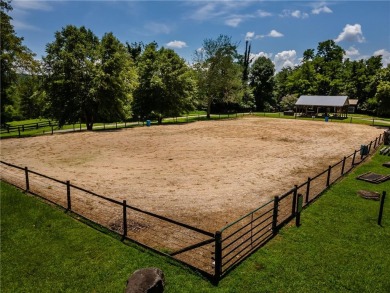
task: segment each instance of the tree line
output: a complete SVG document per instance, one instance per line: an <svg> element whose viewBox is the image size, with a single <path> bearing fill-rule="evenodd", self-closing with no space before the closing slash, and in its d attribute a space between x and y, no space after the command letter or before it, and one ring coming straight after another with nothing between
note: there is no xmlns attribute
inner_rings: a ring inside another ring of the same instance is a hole
<svg viewBox="0 0 390 293"><path fill-rule="evenodd" d="M230 36L221 35L214 39L204 39L201 49L195 51L191 65L171 49L161 47L155 42L145 44L138 42L122 44L112 33L107 33L100 39L88 28L69 25L56 32L53 41L46 46L46 54L40 62L34 59L35 55L23 43L23 38L17 36L11 23L11 17L7 14L12 8L9 0L1 0L1 120L2 124L12 120L44 117L57 119L60 125L82 121L91 130L95 122L125 121L131 119L157 119L160 124L165 117L177 116L196 109L206 110L208 118L213 111L272 111L292 108L299 95L344 95L358 99L361 110L385 116L390 114L390 67L382 68L382 56L374 56L364 60L352 61L344 58L345 51L332 40L320 42L316 50L306 49L299 66L284 68L276 74L274 64L269 58L261 57L255 59L251 53L251 44L247 40L243 55L238 52L239 43L233 42Z"/></svg>

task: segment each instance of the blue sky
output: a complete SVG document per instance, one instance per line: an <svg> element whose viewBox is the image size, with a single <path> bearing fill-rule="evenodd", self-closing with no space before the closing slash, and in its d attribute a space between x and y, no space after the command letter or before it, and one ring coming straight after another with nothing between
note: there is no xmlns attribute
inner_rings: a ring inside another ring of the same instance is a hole
<svg viewBox="0 0 390 293"><path fill-rule="evenodd" d="M332 39L346 51L346 57L354 60L367 58L371 56L381 54L385 65L390 63L390 1L236 1L103 1L71 1L13 0L11 4L14 9L10 14L13 18L13 22L17 35L24 38L24 43L40 58L45 55L46 44L54 41L54 33L69 24L88 27L100 38L107 32L112 32L122 42L141 42L147 43L155 41L161 46L172 48L188 62L192 62L195 50L199 49L206 38L216 39L220 34L231 36L233 41L239 43L239 51L243 53L246 39L251 40L253 56L266 56L272 60L278 70L287 65L298 65L305 49L316 49L319 42Z"/></svg>

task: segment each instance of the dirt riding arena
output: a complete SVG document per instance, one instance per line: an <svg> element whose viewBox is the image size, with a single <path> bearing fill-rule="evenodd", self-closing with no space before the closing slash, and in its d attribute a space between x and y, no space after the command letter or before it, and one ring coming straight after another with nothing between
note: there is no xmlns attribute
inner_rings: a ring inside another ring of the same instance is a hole
<svg viewBox="0 0 390 293"><path fill-rule="evenodd" d="M289 190L293 185L302 183L309 177L317 174L371 140L383 133L383 129L368 126L344 123L258 118L251 117L241 119L218 121L207 121L178 125L143 127L113 131L70 133L19 139L7 139L1 141L1 160L23 167L27 166L32 170L64 181L69 179L72 184L111 198L126 200L128 204L210 231L215 231L277 195Z"/></svg>

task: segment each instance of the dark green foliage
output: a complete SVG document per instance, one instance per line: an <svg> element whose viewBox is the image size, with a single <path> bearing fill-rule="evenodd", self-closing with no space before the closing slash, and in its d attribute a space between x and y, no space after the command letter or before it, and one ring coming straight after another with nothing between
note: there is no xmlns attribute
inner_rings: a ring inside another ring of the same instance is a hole
<svg viewBox="0 0 390 293"><path fill-rule="evenodd" d="M244 87L242 81L242 66L236 62L237 55L237 44L231 42L231 38L225 35L221 35L216 39L204 39L202 49L195 52L195 62L194 67L197 75L198 91L198 96L200 101L207 110L207 117L210 118L211 108L214 103L233 104L240 104L244 95ZM245 97L249 99L251 95Z"/></svg>
<svg viewBox="0 0 390 293"><path fill-rule="evenodd" d="M84 27L66 26L62 31L55 34L55 41L47 45L47 55L44 59L46 73L47 77L45 86L51 107L52 115L58 120L60 125L67 123L72 123L82 120L87 124L87 128L91 130L95 121L102 120L122 120L129 116L129 110L131 98L131 93L136 84L136 73L126 49L111 33L104 35L101 43L92 31Z"/></svg>
<svg viewBox="0 0 390 293"><path fill-rule="evenodd" d="M382 115L386 112L381 110L385 104L380 105L377 98L375 98L381 79L378 75L382 69L382 56L373 56L365 60L360 60L352 61L348 59L343 60L345 51L332 40L318 43L317 52L313 49L307 49L303 54L302 63L298 66L292 69L282 69L275 77L276 82L274 94L279 102L286 95L293 94L298 96L303 95L346 95L352 99L358 99L359 103L358 109ZM385 89L381 87L381 92Z"/></svg>
<svg viewBox="0 0 390 293"><path fill-rule="evenodd" d="M82 119L91 127L94 122L95 114L98 108L98 104L96 99L94 79L97 74L97 69L95 65L98 61L98 57L99 41L92 31L83 27L78 28L70 25L55 33L55 41L47 45L47 55L44 59L46 73L47 77L45 86L51 105L52 115L58 120L60 125L76 122Z"/></svg>
<svg viewBox="0 0 390 293"><path fill-rule="evenodd" d="M257 111L269 110L269 106L275 106L273 97L274 83L274 77L275 69L274 65L270 59L262 56L255 60L251 67L249 79L250 85L253 91L254 96L256 103L256 107Z"/></svg>
<svg viewBox="0 0 390 293"><path fill-rule="evenodd" d="M160 124L164 117L174 117L194 109L194 99L196 87L192 72L183 59L178 56L173 50L162 48L158 50L156 42L146 45L144 52L138 59L139 85L134 94L134 99L132 108L134 115L143 118L157 118Z"/></svg>
<svg viewBox="0 0 390 293"><path fill-rule="evenodd" d="M17 36L11 23L12 18L6 13L12 10L11 1L7 0L1 0L0 5L0 25L1 29L0 38L0 58L1 78L0 76L1 84L1 124L4 124L9 121L12 120L14 115L17 115L17 101L12 99L12 93L13 87L17 81L18 73L24 72L27 73L31 73L35 72L38 66L37 62L34 59L34 55L27 47L23 45L23 38Z"/></svg>

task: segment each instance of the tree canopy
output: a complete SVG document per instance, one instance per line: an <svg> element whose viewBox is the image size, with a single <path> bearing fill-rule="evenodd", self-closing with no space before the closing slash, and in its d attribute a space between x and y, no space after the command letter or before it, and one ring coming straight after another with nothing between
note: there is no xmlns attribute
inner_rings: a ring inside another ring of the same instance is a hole
<svg viewBox="0 0 390 293"><path fill-rule="evenodd" d="M55 41L47 45L47 55L44 59L46 78L45 86L51 107L52 115L58 119L60 125L67 123L72 123L82 120L87 124L87 129L92 129L95 120L113 120L126 117L129 113L131 98L131 92L135 88L137 75L126 49L111 33L104 35L101 42L92 31L83 27L77 27L70 25L55 33Z"/></svg>
<svg viewBox="0 0 390 293"><path fill-rule="evenodd" d="M273 93L274 85L274 79L275 67L271 60L263 56L261 56L253 62L250 71L249 79L251 88L252 88L256 103L256 107L258 111L262 111L269 108L271 106L275 106L275 102Z"/></svg>
<svg viewBox="0 0 390 293"><path fill-rule="evenodd" d="M244 89L242 81L242 67L236 61L237 55L237 44L233 43L230 37L221 34L217 39L206 39L204 40L202 49L195 52L195 63L194 67L197 73L199 93L199 100L206 106L207 112L207 117L210 118L211 107L214 102L233 103L240 103L244 94Z"/></svg>
<svg viewBox="0 0 390 293"><path fill-rule="evenodd" d="M156 116L160 124L163 118L176 116L194 109L194 99L196 88L194 77L190 69L185 63L185 61L176 54L173 50L164 48L157 50L157 43L151 43L145 46L144 52L139 56L138 63L138 67L140 80L139 85L134 94L133 111L136 116L145 117Z"/></svg>
<svg viewBox="0 0 390 293"><path fill-rule="evenodd" d="M15 104L11 97L12 86L16 84L17 80L18 74L24 73L33 74L37 72L38 68L38 64L34 59L35 54L23 44L23 38L16 35L13 25L11 23L12 18L7 13L12 10L11 1L7 0L1 0L0 5L0 26L1 30L0 39L0 47L1 87L1 125L12 119L12 113L14 110Z"/></svg>
<svg viewBox="0 0 390 293"><path fill-rule="evenodd" d="M359 60L345 59L345 51L331 39L318 43L316 49L306 49L298 66L284 68L275 74L275 66L271 60L265 57L259 57L254 61L250 42L246 41L244 54L238 54L238 45L229 36L221 35L214 39L210 38L204 39L202 47L194 53L193 64L189 65L175 51L163 47L159 49L158 44L153 42L146 45L142 42L122 43L111 33L106 33L100 40L90 29L68 25L55 33L54 41L46 45L46 55L41 63L33 59L35 55L23 44L23 38L17 36L11 23L11 18L7 13L12 9L10 0L1 0L1 44L1 124L16 118L35 118L44 116L57 119L61 125L83 121L90 130L95 122L109 122L140 118L156 118L160 124L165 117L181 115L194 109L206 109L208 119L212 111L251 110L266 111L277 108L290 109L299 95L346 95L359 101L358 110L390 117L390 68L382 68L382 55Z"/></svg>

